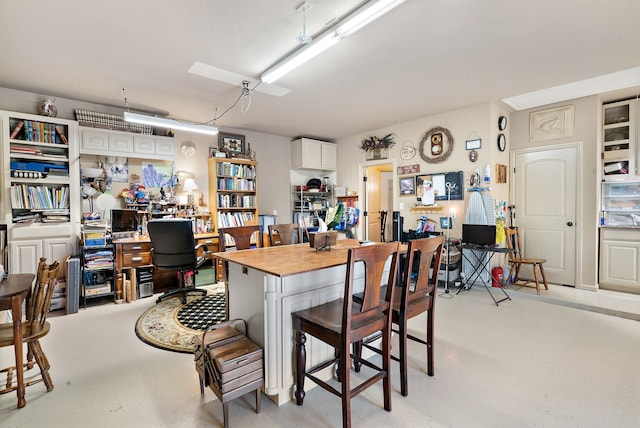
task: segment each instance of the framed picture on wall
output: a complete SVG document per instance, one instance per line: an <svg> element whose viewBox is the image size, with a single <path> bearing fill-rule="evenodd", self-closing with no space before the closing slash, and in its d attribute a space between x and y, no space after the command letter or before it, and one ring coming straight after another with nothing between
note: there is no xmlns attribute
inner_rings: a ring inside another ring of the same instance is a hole
<svg viewBox="0 0 640 428"><path fill-rule="evenodd" d="M416 177L413 176L409 177L403 177L399 178L400 195L403 196L411 195L415 195L415 178Z"/></svg>
<svg viewBox="0 0 640 428"><path fill-rule="evenodd" d="M219 141L219 149L230 152L235 153L241 154L245 154L245 136L243 135L227 133L220 132L218 135Z"/></svg>

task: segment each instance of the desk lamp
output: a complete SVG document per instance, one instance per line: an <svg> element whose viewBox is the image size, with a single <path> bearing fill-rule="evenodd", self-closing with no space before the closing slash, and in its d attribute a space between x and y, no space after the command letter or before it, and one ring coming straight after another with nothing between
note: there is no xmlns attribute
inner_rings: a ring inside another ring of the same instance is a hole
<svg viewBox="0 0 640 428"><path fill-rule="evenodd" d="M189 205L193 205L194 203L194 196L193 191L198 189L198 188L193 178L186 178L182 187L183 191L187 192L187 204Z"/></svg>

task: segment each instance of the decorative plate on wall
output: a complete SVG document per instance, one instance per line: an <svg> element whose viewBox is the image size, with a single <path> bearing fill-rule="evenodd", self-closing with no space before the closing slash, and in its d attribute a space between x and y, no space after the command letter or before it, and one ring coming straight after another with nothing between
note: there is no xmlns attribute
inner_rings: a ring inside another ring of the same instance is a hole
<svg viewBox="0 0 640 428"><path fill-rule="evenodd" d="M432 163L438 163L447 159L453 150L454 140L452 134L448 129L441 127L435 127L426 132L420 143L419 152L421 157L425 162Z"/></svg>
<svg viewBox="0 0 640 428"><path fill-rule="evenodd" d="M406 160L412 159L415 155L416 151L414 147L412 146L403 146L400 152L400 155L401 159Z"/></svg>

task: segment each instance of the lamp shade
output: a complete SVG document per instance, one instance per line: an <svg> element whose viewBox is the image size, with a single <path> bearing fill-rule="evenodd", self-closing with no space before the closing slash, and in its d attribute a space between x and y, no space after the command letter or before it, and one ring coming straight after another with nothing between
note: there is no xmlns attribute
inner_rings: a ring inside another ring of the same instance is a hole
<svg viewBox="0 0 640 428"><path fill-rule="evenodd" d="M186 178L182 186L182 190L188 192L190 192L198 189L198 188L193 178Z"/></svg>

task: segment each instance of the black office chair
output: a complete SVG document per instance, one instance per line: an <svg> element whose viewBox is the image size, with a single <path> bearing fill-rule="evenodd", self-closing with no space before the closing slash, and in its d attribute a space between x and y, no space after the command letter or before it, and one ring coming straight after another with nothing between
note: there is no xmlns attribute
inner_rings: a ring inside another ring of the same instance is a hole
<svg viewBox="0 0 640 428"><path fill-rule="evenodd" d="M168 297L176 295L182 295L182 302L186 304L186 295L190 292L197 292L206 295L208 291L201 289L196 289L194 280L193 286L185 287L185 272L192 270L197 273L197 269L205 262L208 251L206 245L202 244L196 245L192 228L191 220L171 219L154 219L148 223L148 231L152 245L151 253L154 267L158 269L179 271L179 288L165 292L156 301L159 302Z"/></svg>

